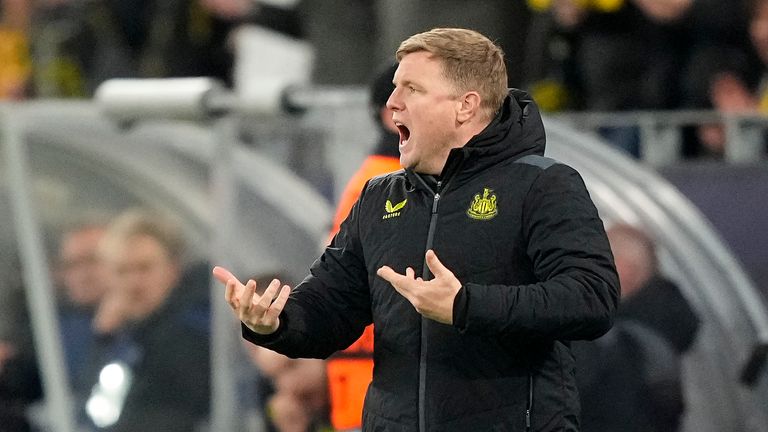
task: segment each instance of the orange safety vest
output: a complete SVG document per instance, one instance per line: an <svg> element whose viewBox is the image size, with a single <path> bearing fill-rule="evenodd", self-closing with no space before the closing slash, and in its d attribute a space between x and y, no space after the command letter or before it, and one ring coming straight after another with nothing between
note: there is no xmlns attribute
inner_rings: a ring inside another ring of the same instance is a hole
<svg viewBox="0 0 768 432"><path fill-rule="evenodd" d="M336 354L327 361L326 371L328 379L331 415L331 422L334 428L339 431L361 428L362 411L365 394L372 378L373 368L373 348L374 340L373 325L368 325L360 338L346 349ZM341 224L359 197L365 183L372 177L401 169L399 158L390 156L370 155L347 184L340 198L329 240L338 232Z"/></svg>
<svg viewBox="0 0 768 432"><path fill-rule="evenodd" d="M327 361L326 370L328 379L331 415L331 422L335 430L340 431L360 428L364 401L367 388L371 381L373 370L373 324L365 328L363 335L347 349L336 354Z"/></svg>
<svg viewBox="0 0 768 432"><path fill-rule="evenodd" d="M348 182L340 197L336 212L333 219L333 225L329 234L328 243L339 230L341 223L345 220L353 206L358 199L366 182L371 178L380 175L399 170L401 169L399 158L390 156L372 155L367 157L361 166Z"/></svg>

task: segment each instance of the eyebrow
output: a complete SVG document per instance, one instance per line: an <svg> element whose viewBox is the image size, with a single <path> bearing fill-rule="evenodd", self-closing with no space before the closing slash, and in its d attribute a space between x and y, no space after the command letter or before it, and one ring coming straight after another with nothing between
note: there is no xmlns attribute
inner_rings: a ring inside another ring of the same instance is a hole
<svg viewBox="0 0 768 432"><path fill-rule="evenodd" d="M410 80L404 80L401 84L401 86L406 87L410 86L410 85L421 88L422 86ZM393 79L393 83L397 88L397 84L396 84Z"/></svg>

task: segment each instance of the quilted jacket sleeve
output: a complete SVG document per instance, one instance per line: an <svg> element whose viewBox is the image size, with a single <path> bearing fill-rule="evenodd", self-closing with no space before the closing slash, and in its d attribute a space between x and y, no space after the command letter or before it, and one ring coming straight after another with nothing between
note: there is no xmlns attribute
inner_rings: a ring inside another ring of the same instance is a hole
<svg viewBox="0 0 768 432"><path fill-rule="evenodd" d="M468 283L461 289L454 306L454 325L464 332L566 340L591 339L601 336L610 328L619 298L619 284L610 248L602 222L579 174L567 165L555 164L541 172L532 185L525 199L522 222L527 254L533 265L533 272L539 282L525 285L491 286Z"/></svg>

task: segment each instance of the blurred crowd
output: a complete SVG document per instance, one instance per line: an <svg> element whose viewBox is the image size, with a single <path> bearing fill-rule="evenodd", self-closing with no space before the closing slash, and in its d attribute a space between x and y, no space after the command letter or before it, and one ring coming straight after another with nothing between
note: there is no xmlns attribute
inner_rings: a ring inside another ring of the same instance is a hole
<svg viewBox="0 0 768 432"><path fill-rule="evenodd" d="M78 431L208 431L211 396L209 264L191 256L179 221L159 210L132 206L113 215L87 212L73 217L47 236L51 277L67 380L72 391ZM597 341L573 343L582 398L583 431L678 431L686 410L681 360L695 343L701 320L674 281L664 276L659 266L654 238L639 228L615 223L607 231L622 286L622 300L613 330ZM243 430L287 432L330 431L336 403L348 403L350 395L334 402L332 376L338 376L325 360L291 359L243 341L242 361L237 388ZM38 431L33 407L42 403L43 393L30 320L26 312L23 276L18 270L6 269L0 276L0 423L10 431ZM283 274L253 275L262 288L274 277L286 281Z"/></svg>
<svg viewBox="0 0 768 432"><path fill-rule="evenodd" d="M362 2L354 0L326 0L321 3L295 0L56 0L3 0L0 27L0 99L20 99L34 97L89 97L100 82L112 77L161 77L212 76L231 84L234 59L232 36L243 25L258 26L309 44L316 50L313 79L315 83L362 84L394 49L386 43L427 27L442 25L474 27L496 38L505 50L509 64L511 86L529 89L545 111L717 110L724 113L765 113L768 107L764 81L768 55L768 2L761 0L736 0L724 5L720 0L527 0L516 7L493 0L480 0L472 5L451 0L432 0L420 2ZM715 123L685 127L682 153L689 157L722 157L726 140L723 126ZM632 127L605 127L599 133L621 148L639 157L639 130ZM404 16L392 18L394 8Z"/></svg>
<svg viewBox="0 0 768 432"><path fill-rule="evenodd" d="M57 316L68 381L75 405L78 430L99 430L132 431L140 430L191 431L205 423L210 402L210 377L208 265L189 261L186 256L184 234L173 218L155 210L132 208L112 217L85 214L59 228L50 258ZM0 419L13 431L33 430L35 420L27 408L41 398L40 375L35 359L35 348L25 331L31 328L30 320L22 316L2 326L3 336L0 341L4 354L0 361ZM21 294L2 304L3 312L26 309ZM24 293L18 286L3 286L3 292Z"/></svg>
<svg viewBox="0 0 768 432"><path fill-rule="evenodd" d="M95 1L73 0L2 0L3 20L0 41L3 69L0 73L3 99L16 99L34 97L89 97L100 82L108 78L212 76L228 82L231 78L233 55L228 38L232 30L242 23L263 24L292 36L300 36L300 26L292 11L259 4L246 0L140 0L128 2L115 0Z"/></svg>
<svg viewBox="0 0 768 432"><path fill-rule="evenodd" d="M715 110L726 113L765 113L765 75L768 58L768 2L761 0L734 1L726 3L716 0L528 0L529 6L536 11L532 20L527 54L529 83L537 100L548 110L624 111L643 110ZM684 152L686 156L723 156L725 139L723 127L715 124L687 128ZM639 155L637 128L618 127L602 129L601 134L632 154Z"/></svg>
<svg viewBox="0 0 768 432"><path fill-rule="evenodd" d="M146 208L129 208L113 216L83 214L58 229L50 258L57 316L68 381L72 390L78 431L208 431L211 396L209 264L189 258L182 229L176 220L163 212ZM572 345L578 368L584 431L679 431L686 409L681 361L696 341L700 319L674 281L664 277L659 267L654 239L638 227L616 223L607 230L622 285L622 300L613 330L593 342L579 341ZM243 341L237 400L243 429L283 432L333 431L331 419L350 401L332 400L331 368L322 360L289 358ZM29 408L42 401L43 391L24 306L21 276L9 272L0 283L16 284L15 290L3 285L2 315L13 319L0 321L0 421L12 431L33 431L40 424ZM262 289L275 277L285 281L281 274L253 275Z"/></svg>

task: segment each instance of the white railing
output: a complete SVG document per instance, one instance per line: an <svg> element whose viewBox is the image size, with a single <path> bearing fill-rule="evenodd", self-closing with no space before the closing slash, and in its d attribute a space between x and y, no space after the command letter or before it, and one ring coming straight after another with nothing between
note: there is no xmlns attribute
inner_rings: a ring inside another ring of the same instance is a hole
<svg viewBox="0 0 768 432"><path fill-rule="evenodd" d="M725 131L725 149L724 160L733 163L742 163L768 160L765 141L763 134L768 128L768 116L754 114L722 113L714 111L632 111L628 112L572 112L547 115L576 129L597 135L597 131L602 128L622 127L637 128L640 139L640 159L651 166L660 166L678 163L683 158L682 154L683 128L687 126L695 126L717 124L722 125Z"/></svg>

